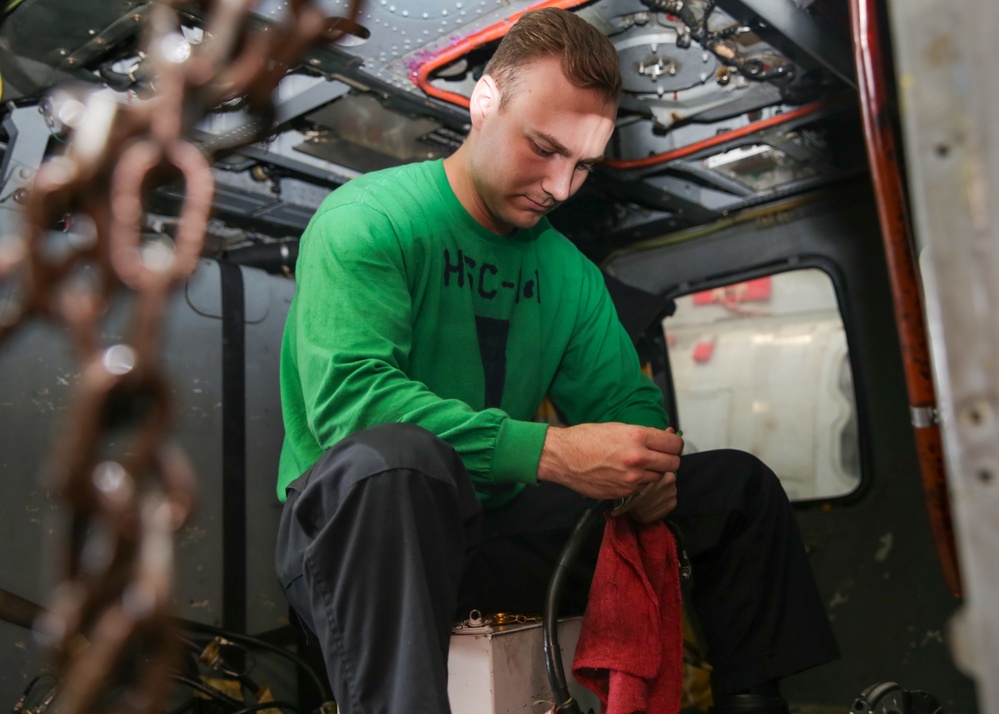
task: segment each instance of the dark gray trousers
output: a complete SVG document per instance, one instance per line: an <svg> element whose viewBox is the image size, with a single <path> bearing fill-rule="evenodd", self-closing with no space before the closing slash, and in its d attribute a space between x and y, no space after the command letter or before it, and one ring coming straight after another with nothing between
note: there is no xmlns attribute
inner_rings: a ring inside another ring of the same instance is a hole
<svg viewBox="0 0 999 714"><path fill-rule="evenodd" d="M528 488L509 505L483 513L459 456L445 443L417 426L394 424L368 429L340 442L289 487L277 545L277 571L291 605L319 641L334 695L343 714L439 714L449 712L446 686L448 645L453 622L475 608L485 612L541 613L552 565L581 513L592 503L568 489L549 484ZM684 455L678 474L678 506L669 518L679 527L695 572L690 596L706 640L715 694L731 693L837 658L838 651L811 573L792 512L779 481L767 467L749 454L730 450ZM582 553L566 586L561 612L583 612L602 531L598 527Z"/></svg>

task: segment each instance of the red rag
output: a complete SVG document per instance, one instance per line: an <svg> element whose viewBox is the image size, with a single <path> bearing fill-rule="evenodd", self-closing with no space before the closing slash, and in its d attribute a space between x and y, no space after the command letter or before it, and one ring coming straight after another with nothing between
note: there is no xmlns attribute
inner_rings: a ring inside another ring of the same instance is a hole
<svg viewBox="0 0 999 714"><path fill-rule="evenodd" d="M575 678L599 697L604 714L675 714L680 711L683 650L679 569L675 541L665 523L638 524L628 517L608 517L573 664Z"/></svg>

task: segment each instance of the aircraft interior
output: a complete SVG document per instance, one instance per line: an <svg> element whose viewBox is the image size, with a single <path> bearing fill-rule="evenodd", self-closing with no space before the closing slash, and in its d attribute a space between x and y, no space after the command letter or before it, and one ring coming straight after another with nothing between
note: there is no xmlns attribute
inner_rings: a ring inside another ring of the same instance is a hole
<svg viewBox="0 0 999 714"><path fill-rule="evenodd" d="M995 148L983 141L978 166L969 137L989 136L979 104L961 104L984 75L985 29L999 10L869 0L177 0L3 0L0 4L0 467L4 484L0 523L0 705L15 712L112 711L122 701L86 688L103 655L77 656L67 621L87 636L111 628L120 578L133 578L169 605L169 613L129 646L166 649L175 626L184 631L185 666L171 669L165 660L113 670L171 712L332 711L321 668L288 621L287 604L272 571L279 507L273 488L282 427L277 378L281 333L292 296L299 237L328 192L369 171L451 155L469 132L469 95L502 36L524 11L553 6L573 12L604 33L620 54L623 89L611 142L582 189L549 219L607 274L619 311L690 450L741 447L774 466L791 500L842 654L840 661L787 679L783 689L793 712L998 713L999 614L993 610L997 537L967 525L995 502L993 412L988 369L962 381L954 371L971 355L987 366L991 331L978 331L990 304L990 206L997 190ZM115 541L138 526L118 507L124 457L160 475L162 508L141 519L149 551ZM691 622L688 675L695 684L711 666ZM939 260L947 240L965 259L966 282ZM514 703L488 711L530 711L532 691L512 687ZM710 711L710 696L693 684L684 710ZM91 366L95 354L119 381L101 382ZM487 712L477 701L453 711ZM959 44L958 27L980 44Z"/></svg>

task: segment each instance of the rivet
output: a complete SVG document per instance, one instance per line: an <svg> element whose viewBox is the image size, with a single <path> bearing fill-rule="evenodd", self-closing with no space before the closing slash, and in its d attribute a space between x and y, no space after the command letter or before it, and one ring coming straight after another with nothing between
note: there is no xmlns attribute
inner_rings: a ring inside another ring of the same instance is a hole
<svg viewBox="0 0 999 714"><path fill-rule="evenodd" d="M990 425L994 416L993 408L989 401L985 399L979 399L961 409L959 413L959 419L963 425L973 427L984 427Z"/></svg>

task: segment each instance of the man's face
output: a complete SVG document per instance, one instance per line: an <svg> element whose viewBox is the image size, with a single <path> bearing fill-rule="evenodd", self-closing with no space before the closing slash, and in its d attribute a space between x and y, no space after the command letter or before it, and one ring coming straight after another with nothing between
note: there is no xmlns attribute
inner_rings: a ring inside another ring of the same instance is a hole
<svg viewBox="0 0 999 714"><path fill-rule="evenodd" d="M564 77L557 58L543 58L521 69L517 88L501 109L498 94L478 112L473 108L473 123L477 136L473 144L471 180L474 186L478 220L496 233L507 234L518 228L531 228L543 216L564 202L579 189L595 162L601 158L614 127L616 104L605 99L597 91L576 87Z"/></svg>

